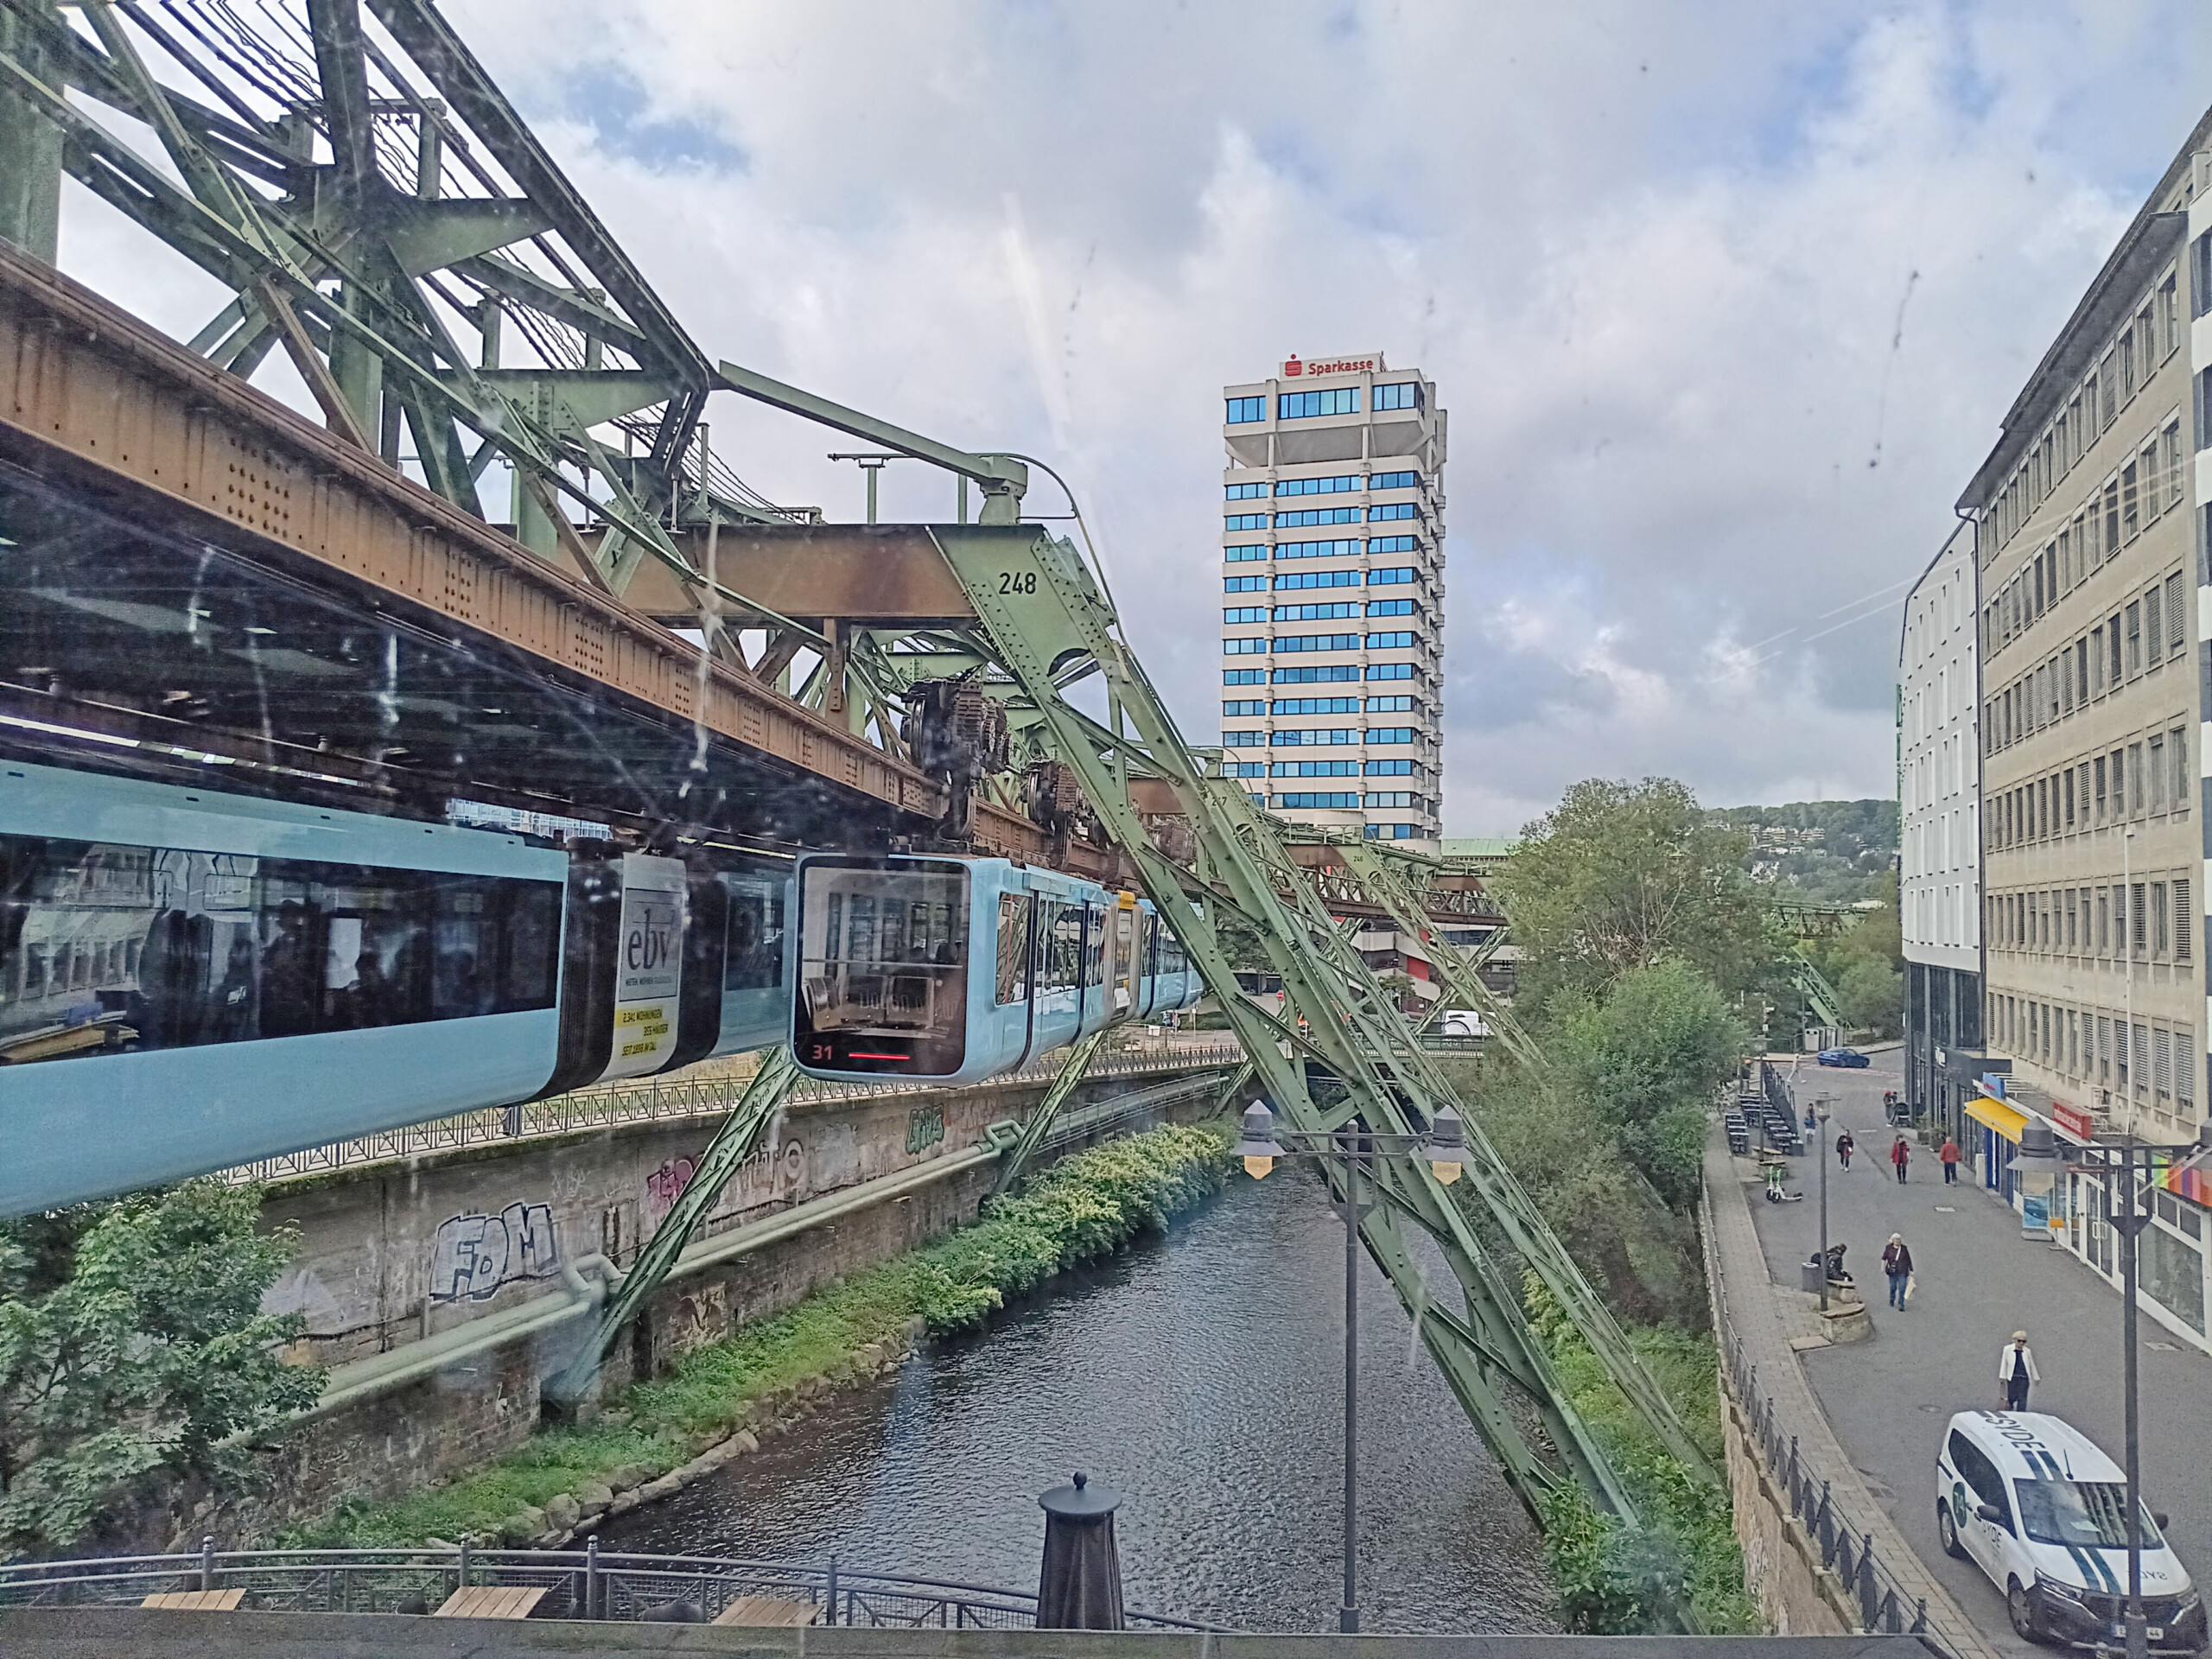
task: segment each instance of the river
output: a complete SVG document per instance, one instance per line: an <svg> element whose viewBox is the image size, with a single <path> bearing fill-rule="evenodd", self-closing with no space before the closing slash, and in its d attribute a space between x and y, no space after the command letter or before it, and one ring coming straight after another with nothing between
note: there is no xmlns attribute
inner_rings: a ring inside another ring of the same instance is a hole
<svg viewBox="0 0 2212 1659"><path fill-rule="evenodd" d="M1258 1184L1237 1174L1226 1192L1173 1228L1009 1308L982 1332L931 1344L894 1375L830 1397L817 1415L701 1484L607 1525L603 1548L816 1561L835 1554L847 1567L1034 1588L1044 1524L1035 1496L1079 1470L1125 1495L1116 1522L1128 1605L1242 1629L1333 1631L1341 1591L1342 1230L1316 1176L1292 1168ZM1555 1630L1539 1538L1378 1271L1362 1255L1361 1545L1363 1628L1374 1630L1503 1632Z"/></svg>

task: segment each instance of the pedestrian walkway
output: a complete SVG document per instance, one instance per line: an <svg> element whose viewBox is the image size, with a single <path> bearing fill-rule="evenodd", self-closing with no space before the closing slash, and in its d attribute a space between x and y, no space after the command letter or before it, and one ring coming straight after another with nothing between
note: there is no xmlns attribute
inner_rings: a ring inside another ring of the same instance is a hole
<svg viewBox="0 0 2212 1659"><path fill-rule="evenodd" d="M1802 1350L1825 1345L1813 1298L1773 1284L1751 1212L1770 1208L1756 1196L1764 1184L1752 1159L1732 1160L1723 1139L1709 1141L1706 1161L1707 1240L1725 1341L1738 1341L1802 1460L1829 1482L1829 1499L1846 1531L1870 1541L1875 1556L1904 1599L1925 1602L1929 1630L1956 1659L1997 1659L1998 1650L1953 1599L1891 1522L1890 1507L1859 1478L1856 1462L1837 1440L1799 1363Z"/></svg>
<svg viewBox="0 0 2212 1659"><path fill-rule="evenodd" d="M2065 1250L2022 1236L2018 1219L1961 1166L1960 1185L1946 1188L1933 1150L1914 1144L1907 1185L1898 1185L1886 1156L1895 1134L1885 1124L1881 1093L1903 1087L1893 1050L1865 1071L1802 1068L1795 1084L1801 1106L1824 1091L1834 1096L1836 1118L1827 1131L1830 1238L1848 1244L1847 1262L1871 1305L1872 1339L1802 1352L1802 1370L1838 1440L1921 1560L1995 1645L2010 1655L2038 1652L2012 1637L2000 1594L1975 1566L1943 1556L1936 1538L1934 1465L1944 1427L1955 1411L2001 1405L1998 1354L2015 1328L2026 1328L2042 1377L2030 1407L2065 1417L2119 1459L2123 1446L2120 1297ZM2140 1357L2144 1493L2150 1508L2171 1512L2174 1547L2200 1585L2212 1565L2212 1357L2178 1344L2145 1315ZM1795 1287L1798 1266L1818 1248L1820 1171L1809 1155L1791 1170L1803 1205L1749 1205L1773 1281ZM1906 1311L1886 1307L1880 1251L1891 1231L1901 1233L1914 1255L1917 1287ZM1859 1148L1848 1173L1840 1171L1831 1147L1839 1124L1850 1128Z"/></svg>

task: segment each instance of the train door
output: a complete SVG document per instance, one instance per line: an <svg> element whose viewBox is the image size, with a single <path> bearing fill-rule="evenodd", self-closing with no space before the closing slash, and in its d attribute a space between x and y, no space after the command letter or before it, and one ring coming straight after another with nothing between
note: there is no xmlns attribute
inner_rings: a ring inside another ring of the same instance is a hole
<svg viewBox="0 0 2212 1659"><path fill-rule="evenodd" d="M1136 1012L1136 921L1135 901L1130 894L1122 893L1112 912L1110 1020L1117 1022L1128 1020Z"/></svg>
<svg viewBox="0 0 2212 1659"><path fill-rule="evenodd" d="M1034 950L1037 899L1032 893L1007 893L998 896L994 1007L995 1017L1010 1026L1018 1023L1021 1040L1016 1066L1026 1062L1035 1048L1037 1020Z"/></svg>

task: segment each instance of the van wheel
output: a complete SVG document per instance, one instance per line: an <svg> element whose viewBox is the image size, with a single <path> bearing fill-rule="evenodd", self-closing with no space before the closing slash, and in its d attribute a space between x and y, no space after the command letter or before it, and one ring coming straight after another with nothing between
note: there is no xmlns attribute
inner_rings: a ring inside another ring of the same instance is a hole
<svg viewBox="0 0 2212 1659"><path fill-rule="evenodd" d="M1937 1514L1939 1541L1945 1554L1955 1559L1969 1559L1958 1534L1950 1506L1948 1503L1938 1501Z"/></svg>
<svg viewBox="0 0 2212 1659"><path fill-rule="evenodd" d="M2008 1580L2006 1596L2008 1614L2012 1625L2017 1635L2027 1641L2039 1644L2045 1643L2048 1640L2042 1630L2033 1605L2026 1592L2017 1579Z"/></svg>

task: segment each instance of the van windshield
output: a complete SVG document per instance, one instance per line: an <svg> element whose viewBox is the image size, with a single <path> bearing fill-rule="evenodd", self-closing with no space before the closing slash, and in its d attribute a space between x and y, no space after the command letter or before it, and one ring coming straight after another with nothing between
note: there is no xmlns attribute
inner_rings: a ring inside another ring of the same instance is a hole
<svg viewBox="0 0 2212 1659"><path fill-rule="evenodd" d="M2015 1483L2022 1524L2030 1541L2050 1545L2123 1549L2126 1547L2126 1487L2122 1483L2018 1479ZM2146 1508L2140 1517L2142 1547L2147 1550L2162 1547L2164 1541Z"/></svg>

